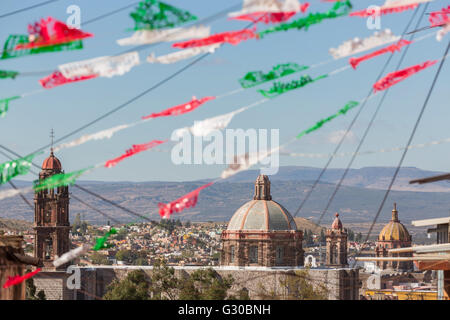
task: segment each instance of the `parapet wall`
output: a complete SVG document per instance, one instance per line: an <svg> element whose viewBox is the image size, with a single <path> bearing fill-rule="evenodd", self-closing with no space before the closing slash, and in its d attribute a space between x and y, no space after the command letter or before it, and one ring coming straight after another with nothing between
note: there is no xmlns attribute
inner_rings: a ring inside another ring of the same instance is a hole
<svg viewBox="0 0 450 320"><path fill-rule="evenodd" d="M306 269L300 268L295 269L281 268L237 267L212 267L222 277L230 275L234 278L234 284L230 292L235 293L244 288L247 290L251 299L259 299L268 298L273 295L281 299L286 299L288 294L287 289L281 285L280 281L284 281L290 277L295 277L296 273ZM108 285L115 279L124 279L129 272L138 269L143 269L150 277L153 271L153 267L143 266L98 266L94 267L80 267L81 283L81 290L69 290L73 292L70 299L87 300L100 299L107 291ZM328 299L333 300L359 300L359 270L348 268L340 268L338 269L309 269L307 278L314 286L323 285L328 289ZM179 277L183 277L203 267L175 267L175 275Z"/></svg>

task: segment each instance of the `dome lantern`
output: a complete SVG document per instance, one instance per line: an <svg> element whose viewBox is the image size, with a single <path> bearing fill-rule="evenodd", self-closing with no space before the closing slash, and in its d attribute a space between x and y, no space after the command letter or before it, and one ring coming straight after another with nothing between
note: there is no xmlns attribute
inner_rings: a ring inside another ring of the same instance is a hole
<svg viewBox="0 0 450 320"><path fill-rule="evenodd" d="M257 177L257 178L255 182L255 193L253 199L256 200L272 200L271 194L270 191L270 181L267 175L262 175L262 174Z"/></svg>

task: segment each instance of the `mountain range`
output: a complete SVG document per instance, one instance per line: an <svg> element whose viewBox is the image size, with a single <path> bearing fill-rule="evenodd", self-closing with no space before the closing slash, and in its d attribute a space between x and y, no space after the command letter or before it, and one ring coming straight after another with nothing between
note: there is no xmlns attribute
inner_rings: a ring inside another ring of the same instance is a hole
<svg viewBox="0 0 450 320"><path fill-rule="evenodd" d="M410 180L436 175L444 172L428 171L406 166L400 170L397 180L385 204L377 222L384 223L390 220L393 202L397 202L400 220L409 228L411 220L449 216L450 204L450 183L445 181L422 185L409 185ZM342 222L354 225L367 225L372 222L395 169L387 167L370 167L349 170L347 177L327 212L323 214L320 225L330 224L334 218L334 212L340 212ZM159 220L158 203L168 203L203 185L207 181L165 182L161 181L141 182L121 182L87 181L79 180L77 184L137 213L147 216L154 220ZM196 207L174 214L174 218L195 221L228 221L238 208L253 197L255 179L259 173L257 170L250 170L238 174L225 181L216 183L201 192ZM272 197L288 209L293 215L320 172L321 168L282 166L276 175L270 176ZM344 169L328 169L298 216L317 222L337 182L343 174ZM70 187L70 192L91 205L122 222L142 221L142 220L74 187ZM34 211L19 197L0 200L0 217L5 218L33 221ZM72 198L70 204L70 215L72 220L78 212L89 222L102 224L107 222L107 218ZM30 182L15 180L15 184L19 187L29 186ZM33 193L24 195L33 203ZM3 185L4 190L10 186Z"/></svg>

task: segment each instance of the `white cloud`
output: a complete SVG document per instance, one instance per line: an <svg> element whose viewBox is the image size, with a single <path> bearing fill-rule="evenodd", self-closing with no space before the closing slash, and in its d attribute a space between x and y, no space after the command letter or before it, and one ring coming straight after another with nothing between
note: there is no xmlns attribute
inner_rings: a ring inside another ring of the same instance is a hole
<svg viewBox="0 0 450 320"><path fill-rule="evenodd" d="M347 130L339 130L337 131L331 132L327 137L327 142L334 144L338 144L344 135L346 131ZM358 140L355 134L351 131L349 131L346 136L345 140L348 142L354 143L355 142Z"/></svg>

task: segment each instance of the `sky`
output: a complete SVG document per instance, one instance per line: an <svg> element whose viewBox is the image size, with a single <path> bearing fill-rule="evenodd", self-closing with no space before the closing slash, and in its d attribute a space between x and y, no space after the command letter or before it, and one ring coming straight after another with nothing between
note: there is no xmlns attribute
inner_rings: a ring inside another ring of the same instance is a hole
<svg viewBox="0 0 450 320"><path fill-rule="evenodd" d="M312 65L332 59L328 50L339 46L342 42L356 37L363 38L372 35L375 30L368 30L365 18L347 16L323 21L305 31L293 30L270 34L259 40L251 39L235 45L225 44L214 53L168 82L119 111L64 141L68 142L80 136L138 120L142 116L190 101L191 97L218 96L240 88L238 80L250 71L268 71L276 64L293 62L303 65ZM95 79L64 85L11 102L9 110L4 118L0 118L1 144L23 155L27 154L49 143L50 129L54 130L57 138L92 120L142 92L191 62L191 59L168 65L143 63L122 76ZM350 100L361 100L366 96L389 55L382 55L360 64L356 70L349 69L278 97L235 116L228 129L279 129L281 145L319 120L335 113ZM81 10L81 29L94 34L93 38L84 40L84 50L48 53L4 60L0 60L0 69L28 72L57 70L59 64L117 54L133 47L120 47L115 40L131 36L133 24L129 9L84 26L83 22L133 2L124 0L61 0L45 6L0 19L0 42L5 42L9 34L26 34L28 23L50 16L65 22L69 14L65 12L70 5L78 5ZM271 84L267 83L223 98L208 102L193 112L175 117L160 118L117 133L111 139L89 142L81 146L62 150L56 154L66 172L78 170L119 156L134 144L170 138L173 130L191 125L196 121L230 112L262 99L257 89L269 88ZM405 145L430 87L437 68L437 64L395 85L389 92L361 151L374 150ZM174 165L168 152L147 151L125 160L112 169L100 168L83 176L82 180L127 181L184 181L219 177L226 165ZM445 63L412 144L448 138L450 65ZM290 145L285 151L301 153L329 153L334 150L338 136L349 124L357 110L355 109ZM438 171L450 171L450 149L448 143L426 148L409 150L403 165ZM448 35L439 43L434 36L411 45L401 68L441 58L449 39ZM166 0L169 4L189 11L200 18L207 17L240 2L204 0ZM39 90L39 75L0 80L0 99ZM340 152L353 152L381 97L379 94L369 101ZM401 152L392 152L358 156L353 164L353 168L373 166L397 166ZM381 16L381 29L390 28L395 35L400 35L413 14L412 9L404 12ZM247 23L223 17L210 23L212 33L243 29ZM323 167L328 160L280 156L280 165ZM302 72L314 78L348 65L348 57ZM0 14L36 4L37 0L2 0ZM141 62L152 52L157 56L176 51L169 42L139 51ZM325 12L333 4L311 0L308 12ZM370 5L382 5L383 1L354 0L354 10L361 10ZM427 12L439 10L449 4L445 1L436 0L430 3ZM333 159L331 168L346 167L350 157ZM401 54L396 52L385 73L393 72ZM48 150L36 158L35 163L41 163L48 154ZM173 144L162 145L157 149L170 151ZM298 78L300 74L280 79L285 82ZM35 176L28 174L20 179L33 180ZM430 25L425 16L419 26ZM258 24L258 31L266 29L268 25ZM436 29L420 32L417 37L424 35ZM0 154L0 162L9 160ZM292 19L304 16L300 13Z"/></svg>

